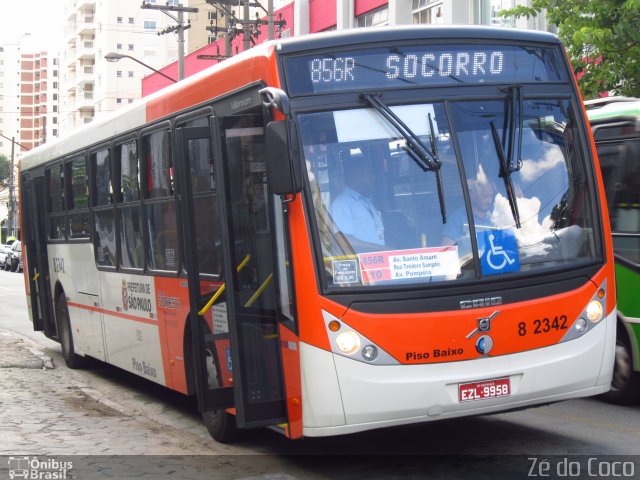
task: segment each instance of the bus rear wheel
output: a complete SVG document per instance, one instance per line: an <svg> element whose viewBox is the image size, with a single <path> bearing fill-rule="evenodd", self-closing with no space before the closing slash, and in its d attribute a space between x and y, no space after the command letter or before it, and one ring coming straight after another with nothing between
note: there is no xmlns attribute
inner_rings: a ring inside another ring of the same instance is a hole
<svg viewBox="0 0 640 480"><path fill-rule="evenodd" d="M614 370L610 391L604 394L603 398L607 401L611 403L623 405L634 403L640 400L640 373L633 371L633 355L629 338L624 327L619 324L616 342Z"/></svg>
<svg viewBox="0 0 640 480"><path fill-rule="evenodd" d="M73 337L70 322L68 307L65 295L62 293L59 297L56 306L56 316L58 328L58 335L61 343L63 356L67 366L72 369L76 369L85 368L88 364L88 359L75 353L73 342Z"/></svg>

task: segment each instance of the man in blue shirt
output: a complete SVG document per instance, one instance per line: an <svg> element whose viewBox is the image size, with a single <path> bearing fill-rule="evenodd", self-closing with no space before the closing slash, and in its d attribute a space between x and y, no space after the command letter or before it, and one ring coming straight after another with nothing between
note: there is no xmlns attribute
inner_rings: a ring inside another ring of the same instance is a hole
<svg viewBox="0 0 640 480"><path fill-rule="evenodd" d="M341 232L346 238L356 252L363 252L380 250L385 243L384 230L381 213L375 206L372 200L376 178L373 167L370 161L366 159L351 159L344 163L345 189L335 198L330 207L330 213L337 232Z"/></svg>

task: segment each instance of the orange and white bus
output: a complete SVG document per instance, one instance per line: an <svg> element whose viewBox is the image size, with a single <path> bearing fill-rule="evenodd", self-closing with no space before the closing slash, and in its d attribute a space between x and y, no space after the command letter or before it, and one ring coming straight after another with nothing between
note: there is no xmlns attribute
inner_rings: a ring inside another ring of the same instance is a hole
<svg viewBox="0 0 640 480"><path fill-rule="evenodd" d="M613 369L616 321L612 247L601 179L583 107L561 43L551 34L505 29L413 26L334 32L265 43L197 74L24 155L21 160L21 208L27 296L34 328L59 341L67 364L76 369L93 357L185 394L195 394L206 425L216 440L227 441L241 428L269 426L292 438L346 434L370 429L509 410L607 392Z"/></svg>

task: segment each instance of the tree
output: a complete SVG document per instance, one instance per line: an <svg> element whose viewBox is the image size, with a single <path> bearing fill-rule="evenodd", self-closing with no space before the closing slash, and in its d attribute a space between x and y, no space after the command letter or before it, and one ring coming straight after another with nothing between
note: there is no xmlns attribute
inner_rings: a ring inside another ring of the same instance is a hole
<svg viewBox="0 0 640 480"><path fill-rule="evenodd" d="M0 186L8 186L10 180L11 166L10 160L3 154L0 154Z"/></svg>
<svg viewBox="0 0 640 480"><path fill-rule="evenodd" d="M597 98L601 93L613 91L621 95L640 97L640 0L531 0L531 6L520 5L500 13L505 17L527 17L536 16L545 9L549 23L557 25L560 37L566 48L584 98Z"/></svg>

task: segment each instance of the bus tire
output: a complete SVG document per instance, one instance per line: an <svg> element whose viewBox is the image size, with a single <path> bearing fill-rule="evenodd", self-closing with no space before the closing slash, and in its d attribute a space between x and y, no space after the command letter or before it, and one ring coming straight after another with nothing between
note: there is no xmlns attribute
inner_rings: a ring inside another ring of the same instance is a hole
<svg viewBox="0 0 640 480"><path fill-rule="evenodd" d="M640 373L633 371L633 354L627 332L623 325L618 324L615 357L613 376L611 386L611 390L603 395L604 399L611 403L622 405L632 404L640 400Z"/></svg>
<svg viewBox="0 0 640 480"><path fill-rule="evenodd" d="M220 443L230 443L239 438L240 434L235 421L235 416L227 412L225 408L218 408L201 412L203 422L212 438ZM193 357L191 349L191 330L188 326L185 330L185 361L188 367L187 374L187 382L190 389L195 393L195 374L193 364ZM207 361L207 374L211 383L215 386L221 384L220 373L217 363L213 355L209 355L210 361ZM207 323L204 322L205 333L210 334L210 329Z"/></svg>
<svg viewBox="0 0 640 480"><path fill-rule="evenodd" d="M78 369L85 368L88 364L88 359L75 353L73 342L73 337L70 322L68 307L65 294L63 292L59 297L56 306L56 315L59 337L62 348L63 357L67 366L72 369Z"/></svg>
<svg viewBox="0 0 640 480"><path fill-rule="evenodd" d="M240 437L239 429L237 428L235 416L229 413L223 407L211 410L201 412L202 419L209 433L213 439L220 443L231 443Z"/></svg>

